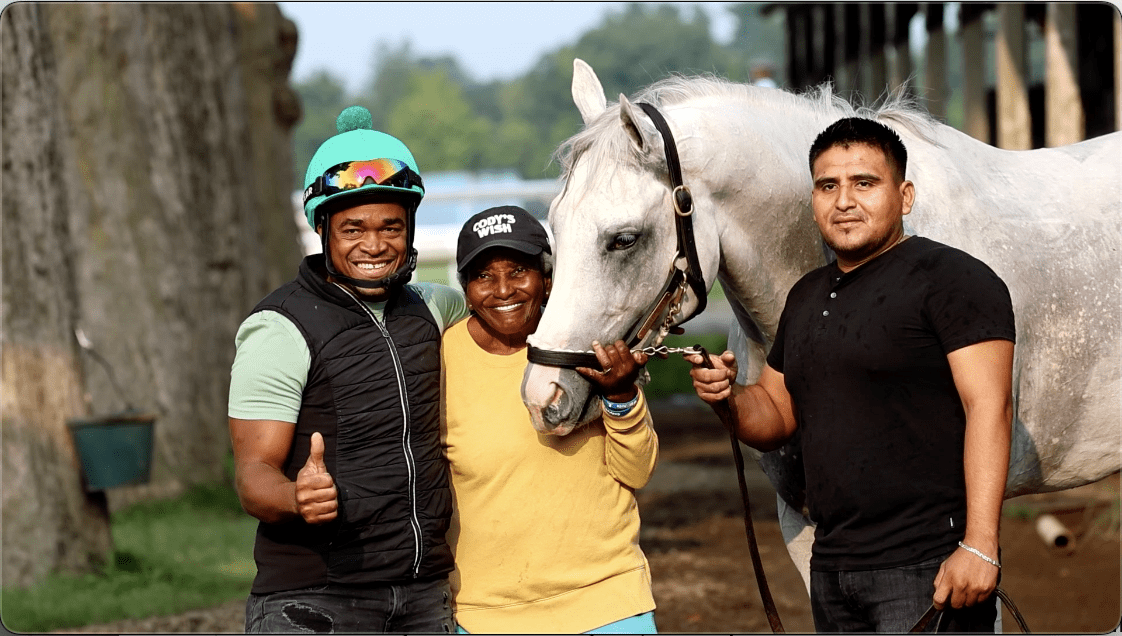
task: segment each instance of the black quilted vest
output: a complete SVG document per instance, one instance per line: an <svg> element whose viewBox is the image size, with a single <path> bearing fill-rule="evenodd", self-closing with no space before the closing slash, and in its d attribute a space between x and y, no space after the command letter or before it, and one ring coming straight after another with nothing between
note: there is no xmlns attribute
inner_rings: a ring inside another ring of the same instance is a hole
<svg viewBox="0 0 1122 636"><path fill-rule="evenodd" d="M339 491L339 517L324 525L308 525L301 519L275 524L259 523L254 552L258 570L252 589L256 593L304 588L326 584L377 584L444 576L453 569L453 557L444 537L452 511L448 474L439 439L440 332L421 296L407 287L396 289L387 304L382 325L352 295L326 280L323 255L313 255L302 261L297 279L281 287L260 302L253 311L273 310L289 318L302 332L310 350L311 361L292 447L283 470L293 481L310 453L310 434L319 431L325 439L324 461Z"/></svg>

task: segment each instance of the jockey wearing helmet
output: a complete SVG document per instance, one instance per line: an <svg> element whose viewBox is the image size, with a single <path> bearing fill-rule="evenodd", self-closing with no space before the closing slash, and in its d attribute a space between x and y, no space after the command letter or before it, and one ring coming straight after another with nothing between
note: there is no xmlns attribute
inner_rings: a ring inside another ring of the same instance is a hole
<svg viewBox="0 0 1122 636"><path fill-rule="evenodd" d="M407 283L416 267L417 253L413 246L416 211L425 193L422 179L412 153L399 139L382 132L373 130L371 115L365 108L353 106L344 110L337 119L338 134L325 141L311 159L305 177L303 199L305 214L311 227L320 233L324 254L330 254L330 228L327 222L333 213L373 200L393 201L405 208L407 225L405 235L407 247L404 264L395 271L377 280L355 279L340 273L330 258L325 260L327 271L334 278L363 289L391 288Z"/></svg>
<svg viewBox="0 0 1122 636"><path fill-rule="evenodd" d="M453 558L444 536L453 509L439 431L440 341L443 330L468 315L462 293L442 285L408 282L418 259L413 245L416 211L425 191L414 156L398 138L372 129L370 112L350 106L337 119L338 134L325 141L311 159L305 178L304 209L308 222L320 233L324 253L306 256L295 279L274 291L258 304L238 330L231 380L229 418L239 497L245 510L260 521L254 551L258 571L247 604L247 633L298 631L443 632L453 629L448 580Z"/></svg>

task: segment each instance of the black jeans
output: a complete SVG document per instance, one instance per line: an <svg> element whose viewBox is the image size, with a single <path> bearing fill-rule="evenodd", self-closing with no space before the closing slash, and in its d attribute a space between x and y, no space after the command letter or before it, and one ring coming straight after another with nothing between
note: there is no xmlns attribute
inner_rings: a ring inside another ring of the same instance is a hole
<svg viewBox="0 0 1122 636"><path fill-rule="evenodd" d="M251 594L246 605L245 633L301 633L392 632L455 633L450 597L450 588L446 578L434 580L371 586L335 585L263 594Z"/></svg>
<svg viewBox="0 0 1122 636"><path fill-rule="evenodd" d="M816 632L860 632L907 633L931 606L934 589L934 580L945 556L914 565L880 570L827 572L811 570L811 605ZM995 594L975 606L956 610L947 605L941 617L929 622L926 631L994 633L998 608Z"/></svg>

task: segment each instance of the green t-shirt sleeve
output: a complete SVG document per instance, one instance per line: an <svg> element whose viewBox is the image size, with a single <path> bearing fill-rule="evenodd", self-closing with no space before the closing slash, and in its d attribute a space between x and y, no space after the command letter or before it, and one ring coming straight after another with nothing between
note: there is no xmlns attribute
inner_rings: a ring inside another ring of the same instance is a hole
<svg viewBox="0 0 1122 636"><path fill-rule="evenodd" d="M310 352L302 333L289 319L276 312L267 310L253 314L242 323L235 337L236 353L232 367L228 411L230 418L272 420L295 423L299 413L310 364Z"/></svg>
<svg viewBox="0 0 1122 636"><path fill-rule="evenodd" d="M438 323L438 327L442 333L456 323L470 315L464 294L460 291L451 287L435 283L420 282L412 284L421 294L427 306Z"/></svg>
<svg viewBox="0 0 1122 636"><path fill-rule="evenodd" d="M252 315L243 322L235 337L236 353L232 367L228 411L228 417L242 419L264 419L295 423L299 414L310 365L310 352L300 330L288 319L275 311L261 311ZM464 295L456 289L433 283L414 283L438 324L441 332L469 315ZM384 303L367 303L380 319Z"/></svg>

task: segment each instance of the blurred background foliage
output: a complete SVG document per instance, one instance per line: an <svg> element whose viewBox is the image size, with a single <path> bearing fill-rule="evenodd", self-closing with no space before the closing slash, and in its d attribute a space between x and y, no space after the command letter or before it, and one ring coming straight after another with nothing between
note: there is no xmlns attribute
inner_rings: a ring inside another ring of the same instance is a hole
<svg viewBox="0 0 1122 636"><path fill-rule="evenodd" d="M326 69L293 84L303 102L303 118L292 133L295 155L293 189L302 188L302 170L322 141L335 134L334 119L344 107L358 103L372 112L374 127L408 141L423 173L458 170L512 170L526 180L557 177L559 167L550 158L561 142L579 130L581 122L570 95L573 58L582 58L596 70L610 102L671 74L711 73L736 81L748 81L752 65L766 62L774 69L783 69L784 36L782 11L763 15L763 4L731 3L725 8L736 16L734 36L728 45L713 40L707 14L701 8L685 9L675 5L630 3L606 14L599 25L581 35L576 42L545 53L527 73L510 81L477 82L453 57L419 57L407 42L397 46L380 44L371 58L372 80L356 94L347 94L343 80Z"/></svg>

